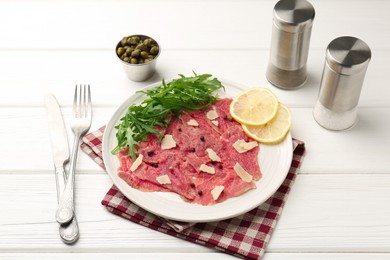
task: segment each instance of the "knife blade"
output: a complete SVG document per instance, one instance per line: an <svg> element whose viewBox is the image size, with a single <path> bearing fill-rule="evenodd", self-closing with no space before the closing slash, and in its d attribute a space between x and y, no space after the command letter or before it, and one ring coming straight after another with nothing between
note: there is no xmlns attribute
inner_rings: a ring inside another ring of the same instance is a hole
<svg viewBox="0 0 390 260"><path fill-rule="evenodd" d="M64 166L69 160L69 149L67 135L61 111L58 103L55 97L51 94L47 94L45 97L45 104L47 112L47 117L48 123L51 148L53 156L53 160L55 169L55 175L57 194L57 203L59 200L66 184L67 179L67 175L65 171ZM74 216L72 221L67 225L59 225L59 230L60 236L64 242L68 244L72 244L78 240L79 236L79 230L77 220Z"/></svg>

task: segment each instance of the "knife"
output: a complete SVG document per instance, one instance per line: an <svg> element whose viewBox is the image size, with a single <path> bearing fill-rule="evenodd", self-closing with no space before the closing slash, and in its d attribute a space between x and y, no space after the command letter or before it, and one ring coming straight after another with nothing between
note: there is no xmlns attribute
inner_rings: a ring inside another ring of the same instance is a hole
<svg viewBox="0 0 390 260"><path fill-rule="evenodd" d="M49 133L53 158L54 165L55 169L55 175L57 194L57 201L58 203L64 189L67 179L67 175L64 168L64 164L69 161L69 149L68 144L67 135L61 111L57 101L55 97L51 94L47 94L45 97L45 103L47 112L48 120ZM79 230L77 220L75 216L72 221L67 225L59 225L59 234L63 241L67 244L72 244L76 242L79 237Z"/></svg>

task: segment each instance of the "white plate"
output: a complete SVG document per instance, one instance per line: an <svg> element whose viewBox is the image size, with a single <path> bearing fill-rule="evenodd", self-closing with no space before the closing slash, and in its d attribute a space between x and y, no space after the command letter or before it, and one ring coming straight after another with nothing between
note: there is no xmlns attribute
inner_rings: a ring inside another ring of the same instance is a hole
<svg viewBox="0 0 390 260"><path fill-rule="evenodd" d="M257 188L249 191L242 195L211 206L205 206L188 203L183 201L177 194L170 192L143 192L132 188L117 175L117 169L119 166L119 162L116 156L111 154L112 149L117 145L115 124L116 126L121 118L126 112L128 107L134 103L139 104L146 96L141 93L136 93L123 102L111 118L105 130L103 138L103 158L106 169L108 173L119 190L130 200L142 208L159 216L174 220L190 222L204 222L215 221L230 218L244 213L258 206L269 198L277 190L284 180L289 170L291 164L293 151L292 144L292 139L290 133L281 143L274 145L260 145L259 162L263 177L256 183ZM223 80L221 81L225 87L225 92L220 91L219 96L234 97L247 88L238 84ZM152 88L160 84L160 82L146 87Z"/></svg>

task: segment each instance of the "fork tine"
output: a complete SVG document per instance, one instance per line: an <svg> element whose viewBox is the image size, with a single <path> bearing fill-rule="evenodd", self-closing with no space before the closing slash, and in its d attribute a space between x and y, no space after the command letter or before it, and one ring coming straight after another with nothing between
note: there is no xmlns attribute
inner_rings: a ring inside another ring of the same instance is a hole
<svg viewBox="0 0 390 260"><path fill-rule="evenodd" d="M90 86L88 83L88 98L87 113L90 113L88 114L90 115L86 114L88 115L86 116L91 116L92 110L91 95Z"/></svg>
<svg viewBox="0 0 390 260"><path fill-rule="evenodd" d="M82 92L80 96L80 105L81 113L80 117L84 118L86 113L86 107L85 109L86 99L86 89L85 85L81 85L82 87Z"/></svg>
<svg viewBox="0 0 390 260"><path fill-rule="evenodd" d="M88 117L90 100L90 89L89 85L86 85L85 83L84 87L83 106L83 116L87 118Z"/></svg>
<svg viewBox="0 0 390 260"><path fill-rule="evenodd" d="M74 95L73 108L73 113L77 118L78 113L77 108L78 108L77 104L78 100L77 101L78 97L77 99L78 95L77 96L78 91L78 86L76 83Z"/></svg>
<svg viewBox="0 0 390 260"><path fill-rule="evenodd" d="M90 116L91 116L92 109L91 96L90 85L85 84L81 84L77 85L76 83L75 91L73 108L73 112L76 118L84 118Z"/></svg>

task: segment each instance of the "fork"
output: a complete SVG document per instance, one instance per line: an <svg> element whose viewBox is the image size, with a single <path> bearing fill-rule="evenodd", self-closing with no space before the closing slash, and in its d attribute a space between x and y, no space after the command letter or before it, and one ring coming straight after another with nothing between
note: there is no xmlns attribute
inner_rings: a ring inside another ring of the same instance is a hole
<svg viewBox="0 0 390 260"><path fill-rule="evenodd" d="M58 208L56 212L56 221L61 224L65 225L72 221L74 217L74 191L75 175L77 156L79 148L79 143L81 138L89 129L91 125L92 117L92 108L91 99L90 86L82 85L76 85L75 90L73 106L73 117L71 121L71 128L74 134L74 141L69 173L68 179L60 200Z"/></svg>

